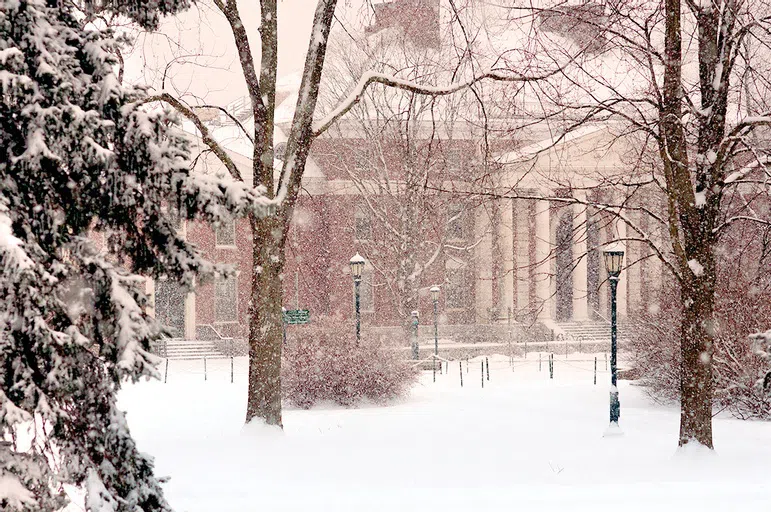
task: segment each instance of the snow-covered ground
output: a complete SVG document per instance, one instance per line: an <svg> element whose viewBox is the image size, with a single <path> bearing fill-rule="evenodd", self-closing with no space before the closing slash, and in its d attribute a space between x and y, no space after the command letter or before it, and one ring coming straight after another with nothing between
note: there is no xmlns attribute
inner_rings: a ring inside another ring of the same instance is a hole
<svg viewBox="0 0 771 512"><path fill-rule="evenodd" d="M386 407L332 408L284 411L284 433L262 427L243 427L246 390L246 360L235 360L235 383L230 384L230 360L207 361L207 381L203 381L203 361L171 362L167 383L145 382L125 388L120 403L128 412L129 424L141 450L155 455L158 474L172 477L166 485L167 496L177 512L318 511L575 511L771 511L771 424L720 418L714 421L716 452L676 451L679 410L652 404L639 387L623 380L620 385L622 437L602 437L607 427L609 375L605 372L604 355L600 355L598 385L593 385L592 362L565 361L565 356L555 356L554 380L550 380L546 360L540 373L535 353L529 363L516 362L513 371L506 356L492 359L490 381L481 387L479 359L471 361L469 374L463 367L464 388L460 387L458 362L434 384L430 373L425 373L407 401ZM586 354L574 354L571 359L588 358Z"/></svg>

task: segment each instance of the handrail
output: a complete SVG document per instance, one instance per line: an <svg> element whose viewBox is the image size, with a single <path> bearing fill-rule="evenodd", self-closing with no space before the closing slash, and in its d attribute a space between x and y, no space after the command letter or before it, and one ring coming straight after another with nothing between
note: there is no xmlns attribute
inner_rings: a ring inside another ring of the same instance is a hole
<svg viewBox="0 0 771 512"><path fill-rule="evenodd" d="M608 323L609 324L611 323L610 320L605 317L597 310L593 309L593 313L601 319Z"/></svg>
<svg viewBox="0 0 771 512"><path fill-rule="evenodd" d="M219 339L221 341L226 341L233 340L236 338L232 337L228 336L228 337L224 336L211 324L198 324L201 326L210 328L216 335Z"/></svg>
<svg viewBox="0 0 771 512"><path fill-rule="evenodd" d="M432 362L436 360L440 360L438 361L443 362L449 363L454 361L443 358L440 356L433 354L431 354L429 358L416 360L410 360L413 362L413 366L417 366L424 363Z"/></svg>

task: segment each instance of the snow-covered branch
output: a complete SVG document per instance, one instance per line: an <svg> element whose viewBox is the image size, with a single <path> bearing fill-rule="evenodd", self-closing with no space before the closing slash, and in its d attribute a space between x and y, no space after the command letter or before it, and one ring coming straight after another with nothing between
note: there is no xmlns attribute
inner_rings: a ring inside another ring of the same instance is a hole
<svg viewBox="0 0 771 512"><path fill-rule="evenodd" d="M720 225L713 230L714 233L718 233L737 221L744 221L751 222L759 224L766 226L771 226L771 221L757 217L738 215L727 219Z"/></svg>
<svg viewBox="0 0 771 512"><path fill-rule="evenodd" d="M237 167L225 150L212 136L208 128L194 111L179 100L166 92L160 94L148 97L137 104L139 105L154 102L163 102L168 104L178 112L193 123L201 134L202 141L207 145L227 169L235 180L244 181Z"/></svg>
<svg viewBox="0 0 771 512"><path fill-rule="evenodd" d="M365 72L348 96L334 109L327 116L313 123L313 136L317 137L325 131L344 115L360 101L369 85L376 83L409 92L431 96L445 96L466 89L483 80L491 80L509 82L527 82L543 80L559 73L562 67L539 75L525 75L511 70L490 70L476 75L468 80L443 86L432 86L421 84L411 81L397 78L388 74L371 71Z"/></svg>

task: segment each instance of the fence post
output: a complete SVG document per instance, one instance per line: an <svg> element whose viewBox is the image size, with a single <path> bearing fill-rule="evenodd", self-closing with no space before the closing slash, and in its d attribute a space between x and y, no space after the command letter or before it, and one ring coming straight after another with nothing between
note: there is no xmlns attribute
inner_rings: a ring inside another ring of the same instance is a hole
<svg viewBox="0 0 771 512"><path fill-rule="evenodd" d="M490 380L489 361L490 360L486 357L485 356L486 373L488 382Z"/></svg>
<svg viewBox="0 0 771 512"><path fill-rule="evenodd" d="M203 360L204 365L204 369L205 381L207 380L207 364L206 357L204 357Z"/></svg>
<svg viewBox="0 0 771 512"><path fill-rule="evenodd" d="M482 388L484 388L484 361L480 361L481 367L481 380Z"/></svg>
<svg viewBox="0 0 771 512"><path fill-rule="evenodd" d="M597 383L597 358L595 355L594 362L594 385L598 384Z"/></svg>
<svg viewBox="0 0 771 512"><path fill-rule="evenodd" d="M609 370L608 369L608 356L606 352L605 355L605 371Z"/></svg>
<svg viewBox="0 0 771 512"><path fill-rule="evenodd" d="M468 375L469 371L469 358L468 355L466 360L467 364L466 366L467 372L466 372Z"/></svg>
<svg viewBox="0 0 771 512"><path fill-rule="evenodd" d="M550 379L553 379L554 369L554 357L553 353L551 353L549 359L549 365Z"/></svg>
<svg viewBox="0 0 771 512"><path fill-rule="evenodd" d="M462 365L462 361L459 361L459 366L460 380L460 384L462 388L463 386L463 378Z"/></svg>
<svg viewBox="0 0 771 512"><path fill-rule="evenodd" d="M542 371L542 355L540 351L538 355L539 357L539 364L538 366L539 372Z"/></svg>
<svg viewBox="0 0 771 512"><path fill-rule="evenodd" d="M166 360L165 365L164 384L165 383L167 382L168 370L169 364L169 360L167 356Z"/></svg>
<svg viewBox="0 0 771 512"><path fill-rule="evenodd" d="M446 374L447 372L449 376L449 361L445 361L445 368Z"/></svg>
<svg viewBox="0 0 771 512"><path fill-rule="evenodd" d="M234 358L235 357L231 356L231 383L235 382L234 381Z"/></svg>
<svg viewBox="0 0 771 512"><path fill-rule="evenodd" d="M435 384L436 380L436 360L435 355L432 354L433 362L433 366L432 364L433 370L433 381Z"/></svg>

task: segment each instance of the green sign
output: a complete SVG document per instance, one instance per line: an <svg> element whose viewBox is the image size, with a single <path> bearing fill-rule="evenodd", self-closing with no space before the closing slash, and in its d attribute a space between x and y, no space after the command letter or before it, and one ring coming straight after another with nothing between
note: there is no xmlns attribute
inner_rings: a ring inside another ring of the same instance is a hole
<svg viewBox="0 0 771 512"><path fill-rule="evenodd" d="M306 324L310 322L310 314L309 310L305 309L299 310L286 310L283 314L284 322L289 325Z"/></svg>

